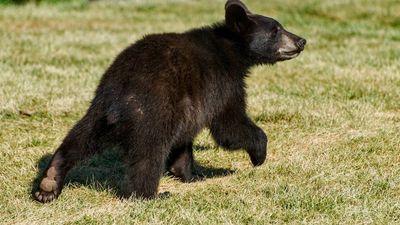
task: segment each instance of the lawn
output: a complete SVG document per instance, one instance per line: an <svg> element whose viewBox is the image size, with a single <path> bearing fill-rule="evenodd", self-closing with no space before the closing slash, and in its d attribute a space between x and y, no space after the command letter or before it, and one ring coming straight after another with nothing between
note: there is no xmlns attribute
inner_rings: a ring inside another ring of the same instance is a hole
<svg viewBox="0 0 400 225"><path fill-rule="evenodd" d="M400 4L398 0L324 0L247 0L248 7L258 13L276 18L289 30L306 38L308 42L306 49L298 58L272 66L255 67L247 80L248 114L269 136L269 153L267 163L254 169L244 151L228 152L217 146L206 129L195 141L195 157L198 163L197 170L207 176L206 180L188 184L181 183L168 176L162 178L159 192L171 192L169 197L146 201L133 199L119 199L116 194L123 184L124 170L120 156L112 149L77 166L69 175L62 195L53 203L41 204L33 201L30 194L36 178L73 124L85 113L102 74L120 51L146 34L160 32L181 32L191 28L210 24L224 18L224 1L157 0L133 1L94 1L87 5L84 1L50 4L0 5L0 223L7 224L144 224L287 224L400 224Z"/></svg>

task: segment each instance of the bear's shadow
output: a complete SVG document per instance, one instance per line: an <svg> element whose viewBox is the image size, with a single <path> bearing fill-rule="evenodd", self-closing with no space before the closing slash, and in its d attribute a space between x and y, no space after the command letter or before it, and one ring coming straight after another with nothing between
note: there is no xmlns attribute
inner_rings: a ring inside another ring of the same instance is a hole
<svg viewBox="0 0 400 225"><path fill-rule="evenodd" d="M65 181L65 185L86 186L100 191L105 190L112 190L119 197L123 196L122 191L122 187L126 170L122 159L119 153L114 150L108 150L100 154L97 154L77 164L74 168L69 171ZM223 168L218 168L203 166L195 162L194 171L197 174L205 177L206 179L211 178L227 176L236 172L237 171ZM36 177L32 184L32 193L38 190L39 183L43 173L51 159L52 155L50 154L46 154L37 163L38 172ZM193 151L205 151L209 148L202 146L193 146ZM167 176L166 172L163 176Z"/></svg>

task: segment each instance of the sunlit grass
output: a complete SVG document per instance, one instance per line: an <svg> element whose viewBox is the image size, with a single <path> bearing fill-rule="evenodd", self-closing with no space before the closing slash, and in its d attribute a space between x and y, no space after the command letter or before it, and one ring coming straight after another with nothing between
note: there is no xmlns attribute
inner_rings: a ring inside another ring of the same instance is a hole
<svg viewBox="0 0 400 225"><path fill-rule="evenodd" d="M124 169L120 157L113 150L92 158L71 171L64 192L57 201L44 205L34 202L30 197L31 186L40 168L44 166L71 126L85 113L101 75L121 50L145 34L159 32L177 32L223 20L223 1L204 0L200 1L146 1L135 0L131 1L97 1L87 4L0 5L0 191L0 224L77 223L128 224L132 223L197 224L254 224L277 223L352 224L356 223L397 224L400 220L400 4L394 0L374 1L370 0L350 1L284 0L248 1L249 8L256 12L277 18L287 29L307 38L308 44L305 50L297 59L275 65L254 68L248 80L248 113L269 135L269 159L262 167L252 168L245 152L227 152L216 146L206 130L196 139L195 154L201 170L211 176L205 181L185 185L166 176L161 181L160 192L170 191L172 195L168 198L149 201L119 200L115 194L122 183Z"/></svg>

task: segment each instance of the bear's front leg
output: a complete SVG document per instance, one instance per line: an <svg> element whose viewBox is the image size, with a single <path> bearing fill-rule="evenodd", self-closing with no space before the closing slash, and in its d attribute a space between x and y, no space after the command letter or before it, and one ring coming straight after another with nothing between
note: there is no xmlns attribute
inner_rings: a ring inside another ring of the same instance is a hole
<svg viewBox="0 0 400 225"><path fill-rule="evenodd" d="M245 149L249 155L252 163L255 167L263 164L267 155L267 144L268 140L266 135L263 130L254 124L248 117L242 109L233 107L226 110L215 118L213 120L210 127L211 132L214 138L219 145L225 148L233 150L240 149Z"/></svg>
<svg viewBox="0 0 400 225"><path fill-rule="evenodd" d="M193 155L193 143L191 142L185 144L181 144L171 149L167 162L167 170L173 175L178 178L183 182L192 182L205 179L201 176L193 173L194 162Z"/></svg>

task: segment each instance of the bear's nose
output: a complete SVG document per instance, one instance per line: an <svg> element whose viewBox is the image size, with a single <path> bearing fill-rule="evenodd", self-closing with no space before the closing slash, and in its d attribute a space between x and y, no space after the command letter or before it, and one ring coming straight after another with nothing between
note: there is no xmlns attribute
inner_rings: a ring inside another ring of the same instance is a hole
<svg viewBox="0 0 400 225"><path fill-rule="evenodd" d="M302 38L298 41L297 40L296 46L297 44L297 47L301 49L302 50L303 50L306 44L306 40Z"/></svg>

